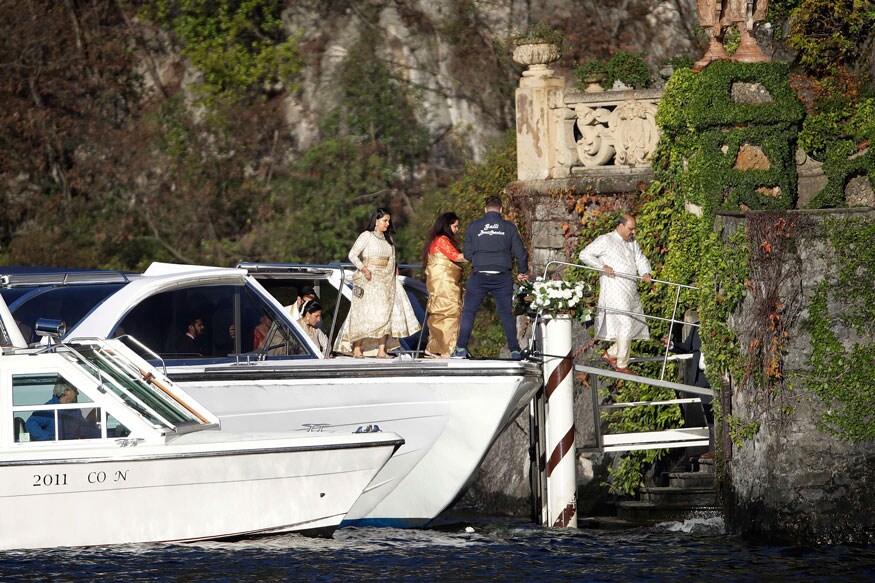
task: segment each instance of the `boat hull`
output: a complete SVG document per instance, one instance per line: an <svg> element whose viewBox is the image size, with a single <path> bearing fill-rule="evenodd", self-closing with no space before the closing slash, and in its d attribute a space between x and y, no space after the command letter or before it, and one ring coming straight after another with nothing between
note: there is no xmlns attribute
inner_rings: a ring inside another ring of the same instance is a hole
<svg viewBox="0 0 875 583"><path fill-rule="evenodd" d="M0 465L0 509L5 525L0 531L0 549L23 549L153 542L187 541L297 531L330 535L366 486L401 442L396 436L387 435L364 440L352 435L336 439L304 439L312 443L291 446L276 439L230 446L188 445L139 446L122 450L113 444L104 451L66 449L61 460L57 448L42 458L7 456Z"/></svg>
<svg viewBox="0 0 875 583"><path fill-rule="evenodd" d="M350 431L375 425L404 437L405 443L380 472L348 513L343 525L369 525L416 527L427 525L464 492L498 435L524 409L540 384L540 373L535 365L486 360L477 364L466 361L430 365L423 361L386 364L348 364L352 359L320 360L316 366L302 362L272 368L242 367L233 372L216 370L184 374L171 371L171 378L219 417L224 428L235 431L289 431L314 422L324 424L334 431Z"/></svg>

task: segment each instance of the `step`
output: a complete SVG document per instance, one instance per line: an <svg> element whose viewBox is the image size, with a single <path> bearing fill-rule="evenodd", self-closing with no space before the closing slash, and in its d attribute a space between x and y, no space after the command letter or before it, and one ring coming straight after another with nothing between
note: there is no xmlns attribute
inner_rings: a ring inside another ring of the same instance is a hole
<svg viewBox="0 0 875 583"><path fill-rule="evenodd" d="M688 488L670 487L658 487L642 488L640 497L642 502L650 503L664 506L679 507L689 507L712 506L716 505L716 490L712 487L698 487Z"/></svg>
<svg viewBox="0 0 875 583"><path fill-rule="evenodd" d="M715 459L702 459L698 457L694 457L689 460L691 470L695 472L711 474L715 473Z"/></svg>
<svg viewBox="0 0 875 583"><path fill-rule="evenodd" d="M713 488L715 476L711 472L668 472L668 486L680 488Z"/></svg>
<svg viewBox="0 0 875 583"><path fill-rule="evenodd" d="M693 518L708 518L721 515L721 509L713 504L690 507L672 507L637 501L622 501L616 503L617 513L617 519L621 521L633 522L641 524L649 524L668 521L681 521Z"/></svg>

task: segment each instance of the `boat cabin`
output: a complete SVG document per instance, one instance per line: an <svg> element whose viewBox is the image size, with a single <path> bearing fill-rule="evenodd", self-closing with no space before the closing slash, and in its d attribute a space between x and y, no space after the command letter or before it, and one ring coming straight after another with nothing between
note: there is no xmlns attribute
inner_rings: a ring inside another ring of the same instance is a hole
<svg viewBox="0 0 875 583"><path fill-rule="evenodd" d="M45 349L3 348L0 357L0 401L5 414L0 417L0 441L5 449L11 446L35 448L88 441L90 446L99 446L102 441L109 447L136 442L163 442L171 436L218 426L218 419L161 375L118 340L100 341L95 340L71 345L55 345Z"/></svg>
<svg viewBox="0 0 875 583"><path fill-rule="evenodd" d="M6 301L27 343L39 341L33 331L37 318L45 317L62 320L76 337L114 337L133 336L149 349L147 358L154 362L162 360L170 364L218 364L224 362L322 357L321 352L291 320L297 298L305 287L313 288L323 309L322 328L332 341L349 310L348 267L341 264L319 265L245 263L233 269L154 263L142 275L118 272L30 273L0 275L0 294ZM420 323L425 324L427 293L423 283L411 277L400 277ZM402 349L410 351L422 350L427 339L427 330L401 340ZM255 332L260 324L267 334Z"/></svg>

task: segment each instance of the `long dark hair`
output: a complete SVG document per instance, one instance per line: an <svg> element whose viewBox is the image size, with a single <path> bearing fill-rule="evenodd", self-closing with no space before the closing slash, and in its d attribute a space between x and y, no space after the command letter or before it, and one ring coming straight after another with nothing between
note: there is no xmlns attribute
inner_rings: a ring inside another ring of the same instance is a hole
<svg viewBox="0 0 875 583"><path fill-rule="evenodd" d="M386 215L392 215L387 209L381 207L376 209L372 214L367 229L369 231L374 232L376 224L376 221ZM394 247L394 241L392 235L394 229L390 218L390 225L384 235L387 241Z"/></svg>
<svg viewBox="0 0 875 583"><path fill-rule="evenodd" d="M445 212L438 217L427 235L422 256L423 267L427 264L428 260L429 249L434 239L442 235L446 236L457 250L459 250L459 246L451 227L455 222L459 221L459 217L453 212Z"/></svg>

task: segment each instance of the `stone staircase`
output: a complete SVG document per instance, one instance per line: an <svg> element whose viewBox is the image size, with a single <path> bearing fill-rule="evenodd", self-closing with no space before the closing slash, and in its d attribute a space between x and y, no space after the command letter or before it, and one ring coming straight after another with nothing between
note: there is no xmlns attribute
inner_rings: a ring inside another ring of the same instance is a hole
<svg viewBox="0 0 875 583"><path fill-rule="evenodd" d="M713 460L698 460L673 471L662 473L659 482L665 484L642 488L639 501L621 501L616 503L617 520L638 524L650 524L666 521L676 521L696 517L710 517L720 513L717 503Z"/></svg>

